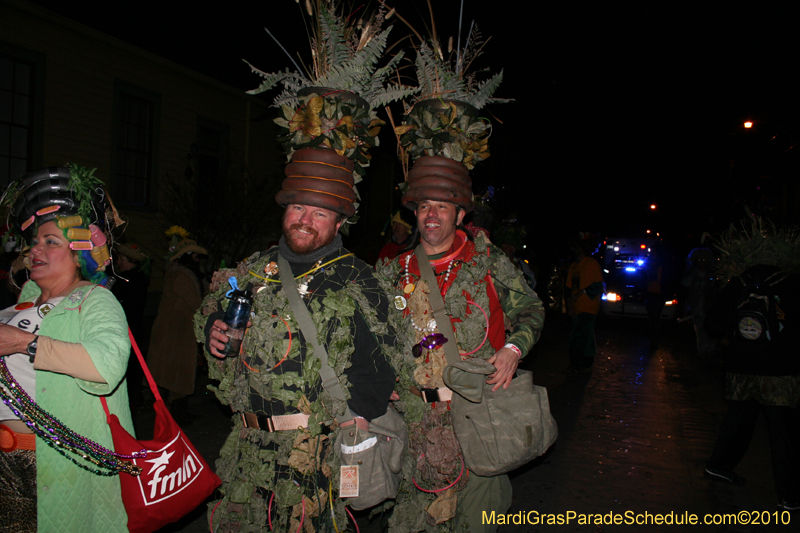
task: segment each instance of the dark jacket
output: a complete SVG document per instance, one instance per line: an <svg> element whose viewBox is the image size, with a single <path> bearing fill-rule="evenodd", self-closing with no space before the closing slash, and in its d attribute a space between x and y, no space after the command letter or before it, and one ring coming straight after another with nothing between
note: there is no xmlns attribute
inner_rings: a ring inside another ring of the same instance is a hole
<svg viewBox="0 0 800 533"><path fill-rule="evenodd" d="M775 276L781 281L771 285L764 283L759 291L769 294L772 305L777 305L780 320L776 331L771 331L772 340L754 341L745 339L735 333L740 319L740 304L752 291L752 285L744 280L767 279L770 275L781 272L779 268L766 265L757 265L744 272L741 276L731 280L711 303L705 324L710 334L722 339L724 363L726 372L755 375L775 376L800 374L800 276L793 274Z"/></svg>

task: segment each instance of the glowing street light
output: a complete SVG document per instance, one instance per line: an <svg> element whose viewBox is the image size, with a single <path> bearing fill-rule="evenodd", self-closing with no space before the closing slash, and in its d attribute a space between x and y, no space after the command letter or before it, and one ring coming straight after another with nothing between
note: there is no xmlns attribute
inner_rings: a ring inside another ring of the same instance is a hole
<svg viewBox="0 0 800 533"><path fill-rule="evenodd" d="M747 121L745 122L744 123L744 128L749 129L753 127L753 122L751 121Z"/></svg>

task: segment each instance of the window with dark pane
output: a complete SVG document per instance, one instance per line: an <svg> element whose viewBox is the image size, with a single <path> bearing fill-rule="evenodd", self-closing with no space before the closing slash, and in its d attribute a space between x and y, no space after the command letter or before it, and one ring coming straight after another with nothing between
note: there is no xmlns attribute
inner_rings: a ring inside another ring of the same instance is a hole
<svg viewBox="0 0 800 533"><path fill-rule="evenodd" d="M120 90L117 105L115 170L116 186L115 191L119 201L133 204L148 205L150 198L152 175L154 113L155 106L152 101Z"/></svg>
<svg viewBox="0 0 800 533"><path fill-rule="evenodd" d="M4 186L32 169L32 122L34 69L32 64L7 55L0 54L0 185Z"/></svg>

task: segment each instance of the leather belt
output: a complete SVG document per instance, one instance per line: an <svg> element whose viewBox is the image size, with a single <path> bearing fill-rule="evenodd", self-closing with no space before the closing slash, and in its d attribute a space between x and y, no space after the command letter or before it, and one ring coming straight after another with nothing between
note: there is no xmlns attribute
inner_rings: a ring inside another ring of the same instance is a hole
<svg viewBox="0 0 800 533"><path fill-rule="evenodd" d="M446 387L417 389L412 387L410 391L414 394L422 398L424 402L429 403L451 401L453 393L452 390Z"/></svg>
<svg viewBox="0 0 800 533"><path fill-rule="evenodd" d="M35 434L21 433L15 432L7 426L3 424L0 424L0 451L8 453L18 449L21 450L35 450L36 438Z"/></svg>
<svg viewBox="0 0 800 533"><path fill-rule="evenodd" d="M339 427L343 428L351 426L355 424L358 428L365 431L369 431L369 422L365 418L361 417L354 417L352 420L341 423Z"/></svg>
<svg viewBox="0 0 800 533"><path fill-rule="evenodd" d="M240 412L241 418L244 426L248 428L259 429L270 432L294 430L308 427L308 423L309 415L302 413L288 415L268 416L263 414Z"/></svg>

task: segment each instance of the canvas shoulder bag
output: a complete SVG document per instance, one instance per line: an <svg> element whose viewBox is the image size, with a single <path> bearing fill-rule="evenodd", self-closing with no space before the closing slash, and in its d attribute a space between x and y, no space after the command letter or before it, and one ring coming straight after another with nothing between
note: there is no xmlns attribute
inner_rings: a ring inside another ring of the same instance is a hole
<svg viewBox="0 0 800 533"><path fill-rule="evenodd" d="M458 350L449 316L445 310L444 302L424 248L421 243L415 250L421 277L431 289L429 297L434 318L440 326L439 331L449 340L443 346L448 365L443 372L444 383L455 392L451 401L451 420L468 468L479 476L492 476L506 473L525 464L543 454L557 439L558 432L556 423L550 412L549 401L546 388L533 384L532 373L520 369L508 388L492 392L492 386L485 383L486 375L494 373L494 367L480 359L462 360Z"/></svg>
<svg viewBox="0 0 800 533"><path fill-rule="evenodd" d="M390 404L385 414L372 420L367 431L354 424L340 430L334 444L334 451L342 466L351 468L341 470L347 475L357 475L357 496L347 496L353 509L360 510L369 508L396 497L402 476L403 455L408 444L408 433L406 423ZM313 348L313 355L321 361L320 376L323 387L335 398L346 404L345 395L338 377L327 362L327 351L318 339L318 332L307 308L300 296L288 261L279 255L278 259L279 273L284 292L305 339ZM340 425L353 420L353 416L349 408L336 417Z"/></svg>

